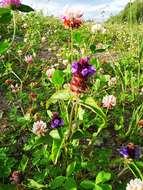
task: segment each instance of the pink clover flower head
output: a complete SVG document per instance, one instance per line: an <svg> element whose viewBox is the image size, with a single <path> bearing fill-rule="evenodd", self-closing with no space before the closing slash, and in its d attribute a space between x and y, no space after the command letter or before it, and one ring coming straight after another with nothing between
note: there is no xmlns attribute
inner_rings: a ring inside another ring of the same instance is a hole
<svg viewBox="0 0 143 190"><path fill-rule="evenodd" d="M105 95L107 96L103 97L102 103L104 108L111 109L112 109L112 107L116 106L116 97L112 95Z"/></svg>
<svg viewBox="0 0 143 190"><path fill-rule="evenodd" d="M41 120L36 122L33 124L32 132L36 135L40 136L44 136L47 130L47 127L46 123Z"/></svg>
<svg viewBox="0 0 143 190"><path fill-rule="evenodd" d="M19 7L21 5L21 1L19 0L2 0L0 3L0 5L4 6L2 7L7 7L13 5L17 7Z"/></svg>
<svg viewBox="0 0 143 190"><path fill-rule="evenodd" d="M136 178L136 179L129 180L131 181L127 184L126 190L143 190L143 181L140 179Z"/></svg>

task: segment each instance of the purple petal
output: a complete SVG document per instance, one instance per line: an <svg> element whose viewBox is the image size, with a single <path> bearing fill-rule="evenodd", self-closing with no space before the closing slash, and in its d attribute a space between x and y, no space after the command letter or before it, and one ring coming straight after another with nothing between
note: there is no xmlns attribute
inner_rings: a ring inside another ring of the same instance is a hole
<svg viewBox="0 0 143 190"><path fill-rule="evenodd" d="M139 159L141 154L141 150L139 146L138 145L135 149L135 159Z"/></svg>
<svg viewBox="0 0 143 190"><path fill-rule="evenodd" d="M129 156L128 153L127 147L121 147L120 151L119 151L122 156L124 157L128 157Z"/></svg>
<svg viewBox="0 0 143 190"><path fill-rule="evenodd" d="M87 77L88 73L89 75L89 71L86 67L85 69L83 69L81 73L83 77Z"/></svg>
<svg viewBox="0 0 143 190"><path fill-rule="evenodd" d="M72 73L77 73L78 71L78 65L79 67L78 62L74 62L73 64L72 62Z"/></svg>
<svg viewBox="0 0 143 190"><path fill-rule="evenodd" d="M64 122L61 118L59 125L62 126L64 125Z"/></svg>
<svg viewBox="0 0 143 190"><path fill-rule="evenodd" d="M89 74L93 75L96 71L97 70L93 67L95 66L90 65L88 68L89 72Z"/></svg>

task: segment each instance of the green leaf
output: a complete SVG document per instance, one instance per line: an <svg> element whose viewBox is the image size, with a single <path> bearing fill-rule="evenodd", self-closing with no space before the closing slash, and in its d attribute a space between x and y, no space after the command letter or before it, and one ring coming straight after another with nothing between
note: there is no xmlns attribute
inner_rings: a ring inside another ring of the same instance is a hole
<svg viewBox="0 0 143 190"><path fill-rule="evenodd" d="M1 8L0 6L0 16L4 14L12 12L11 11L11 10L7 8Z"/></svg>
<svg viewBox="0 0 143 190"><path fill-rule="evenodd" d="M76 43L80 43L81 41L81 33L77 32L73 34L73 39L74 39Z"/></svg>
<svg viewBox="0 0 143 190"><path fill-rule="evenodd" d="M51 104L55 103L60 100L68 100L72 98L73 97L73 93L72 95L71 91L67 90L62 90L58 91L52 95L50 99L48 101L47 99L46 106L47 110L48 108Z"/></svg>
<svg viewBox="0 0 143 190"><path fill-rule="evenodd" d="M97 104L93 98L92 97L88 97L85 101L85 103L81 103L83 102L79 103L79 104L87 108L88 109L89 109L95 113L102 119L102 123L99 128L102 129L102 128L106 128L107 126L107 120L106 116L102 110Z"/></svg>
<svg viewBox="0 0 143 190"><path fill-rule="evenodd" d="M94 53L95 53L96 49L96 45L92 44L90 47L91 52Z"/></svg>
<svg viewBox="0 0 143 190"><path fill-rule="evenodd" d="M9 48L9 43L6 41L2 42L0 42L0 54L6 53L4 52L7 51L8 46Z"/></svg>
<svg viewBox="0 0 143 190"><path fill-rule="evenodd" d="M89 189L89 190L94 188L95 187L95 183L89 180L83 180L80 184L80 186L84 189Z"/></svg>
<svg viewBox="0 0 143 190"><path fill-rule="evenodd" d="M5 12L7 13L0 14L0 23L5 24L5 23L9 23L11 20L12 16L11 12Z"/></svg>
<svg viewBox="0 0 143 190"><path fill-rule="evenodd" d="M96 178L96 184L103 183L110 180L111 178L111 173L107 173L107 172L102 171L100 172L99 172Z"/></svg>
<svg viewBox="0 0 143 190"><path fill-rule="evenodd" d="M22 12L29 12L34 11L34 9L27 5L21 4L20 6L16 8L18 10Z"/></svg>
<svg viewBox="0 0 143 190"><path fill-rule="evenodd" d="M84 134L82 130L77 130L74 134L73 132L72 139L79 139L85 136L84 135Z"/></svg>
<svg viewBox="0 0 143 190"><path fill-rule="evenodd" d="M57 129L53 130L48 134L54 139L56 139L60 140L61 138Z"/></svg>
<svg viewBox="0 0 143 190"><path fill-rule="evenodd" d="M52 77L52 81L55 86L62 86L62 85L64 82L64 75L63 71L59 70L55 70L57 71L54 71L54 73Z"/></svg>
<svg viewBox="0 0 143 190"><path fill-rule="evenodd" d="M53 180L51 184L51 188L54 189L58 188L62 186L66 179L66 177L64 176L59 176L57 177Z"/></svg>
<svg viewBox="0 0 143 190"><path fill-rule="evenodd" d="M19 167L22 172L24 172L28 163L29 159L25 154L22 158L21 162L20 163L20 167Z"/></svg>
<svg viewBox="0 0 143 190"><path fill-rule="evenodd" d="M29 183L28 186L32 188L40 189L41 190L41 188L48 187L45 185L39 184L39 183L32 179L28 179Z"/></svg>
<svg viewBox="0 0 143 190"><path fill-rule="evenodd" d="M95 184L95 188L92 190L103 190L101 186Z"/></svg>
<svg viewBox="0 0 143 190"><path fill-rule="evenodd" d="M6 185L0 184L0 190L16 190L16 186L14 185Z"/></svg>
<svg viewBox="0 0 143 190"><path fill-rule="evenodd" d="M101 186L103 190L112 190L112 186L107 184L103 184L99 185Z"/></svg>
<svg viewBox="0 0 143 190"><path fill-rule="evenodd" d="M76 165L76 161L75 161L70 164L68 166L66 170L66 175L67 177L72 175L72 174L75 169Z"/></svg>
<svg viewBox="0 0 143 190"><path fill-rule="evenodd" d="M139 62L140 62L143 56L143 39L140 46L139 57Z"/></svg>
<svg viewBox="0 0 143 190"><path fill-rule="evenodd" d="M101 53L106 51L106 49L96 49L94 53Z"/></svg>
<svg viewBox="0 0 143 190"><path fill-rule="evenodd" d="M77 186L75 180L72 178L67 178L65 184L64 183L65 190L77 190Z"/></svg>
<svg viewBox="0 0 143 190"><path fill-rule="evenodd" d="M55 163L53 164L56 164L61 152L62 144L62 142L56 139L53 140L52 148L51 157L50 155L51 160Z"/></svg>

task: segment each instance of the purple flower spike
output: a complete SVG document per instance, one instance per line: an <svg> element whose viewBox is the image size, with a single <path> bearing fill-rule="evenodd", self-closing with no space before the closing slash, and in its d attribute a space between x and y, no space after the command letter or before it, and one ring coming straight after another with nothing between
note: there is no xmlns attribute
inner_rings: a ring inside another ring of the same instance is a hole
<svg viewBox="0 0 143 190"><path fill-rule="evenodd" d="M53 129L64 125L64 123L63 119L61 119L58 115L58 113L54 113L53 116L51 123L51 128L53 128Z"/></svg>
<svg viewBox="0 0 143 190"><path fill-rule="evenodd" d="M89 64L90 57L85 57L87 58L81 58L78 62L74 62L72 65L72 73L79 76L79 77L83 77L83 79L86 79L89 75L93 75L95 73L96 69L94 68L95 67Z"/></svg>

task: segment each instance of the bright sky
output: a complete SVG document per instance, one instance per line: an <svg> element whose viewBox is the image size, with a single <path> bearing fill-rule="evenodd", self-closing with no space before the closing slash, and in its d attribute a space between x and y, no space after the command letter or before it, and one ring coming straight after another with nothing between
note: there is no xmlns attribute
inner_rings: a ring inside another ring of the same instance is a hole
<svg viewBox="0 0 143 190"><path fill-rule="evenodd" d="M70 6L78 8L83 10L84 12L84 18L87 19L93 19L100 22L101 21L107 19L110 15L114 15L121 11L130 0L71 0L73 1L67 0L23 0L22 2L26 4L31 5L34 9L41 10L46 14L52 14L56 16L62 16L63 11L66 5L67 6L71 7Z"/></svg>

